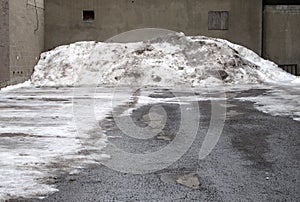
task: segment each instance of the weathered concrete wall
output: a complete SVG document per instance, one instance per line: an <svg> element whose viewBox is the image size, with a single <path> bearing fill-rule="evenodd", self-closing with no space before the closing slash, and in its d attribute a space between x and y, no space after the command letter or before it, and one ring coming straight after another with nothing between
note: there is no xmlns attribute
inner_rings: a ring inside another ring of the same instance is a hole
<svg viewBox="0 0 300 202"><path fill-rule="evenodd" d="M241 44L261 54L262 6L262 0L169 0L78 0L45 0L45 29L46 33L45 40L45 49L51 49L57 46L83 40L92 40L103 41L108 39L113 36L133 29L150 27L157 28L163 28L177 31L181 31L189 35L204 35L228 39L233 42ZM229 11L229 30L208 30L208 11ZM82 10L95 10L95 21L84 22L82 16Z"/></svg>
<svg viewBox="0 0 300 202"><path fill-rule="evenodd" d="M43 0L9 0L10 5L9 12L9 16L10 20L9 27L10 59L10 72L11 82L15 83L23 81L27 79L32 75L33 69L35 65L39 59L40 54L44 49L44 4Z"/></svg>
<svg viewBox="0 0 300 202"><path fill-rule="evenodd" d="M264 49L263 53L264 57L273 61L279 64L297 64L298 68L298 75L300 75L300 6L284 6L266 6L264 12Z"/></svg>
<svg viewBox="0 0 300 202"><path fill-rule="evenodd" d="M8 0L0 0L0 87L6 82L10 80L9 73L9 4Z"/></svg>

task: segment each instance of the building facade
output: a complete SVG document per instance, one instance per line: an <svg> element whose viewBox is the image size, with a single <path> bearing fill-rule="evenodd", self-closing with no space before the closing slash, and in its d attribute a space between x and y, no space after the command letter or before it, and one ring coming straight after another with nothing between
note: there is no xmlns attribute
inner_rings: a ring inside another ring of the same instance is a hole
<svg viewBox="0 0 300 202"><path fill-rule="evenodd" d="M15 84L27 80L33 72L33 68L39 59L39 55L44 49L44 0L0 0L0 23L1 27L0 32L0 72L0 86Z"/></svg>
<svg viewBox="0 0 300 202"><path fill-rule="evenodd" d="M300 2L295 0L191 0L83 0L0 0L0 16L1 33L0 40L1 60L0 69L1 73L0 82L15 82L26 79L31 75L33 68L39 57L40 52L49 50L60 45L68 44L73 42L87 40L104 41L120 33L134 29L143 28L160 28L183 32L187 35L202 35L226 39L244 46L254 51L258 54L277 63L290 72L299 75L300 71Z"/></svg>
<svg viewBox="0 0 300 202"><path fill-rule="evenodd" d="M300 4L298 5L266 5L264 9L263 18L263 49L262 56L265 58L273 61L280 65L282 68L291 73L296 75L300 75Z"/></svg>
<svg viewBox="0 0 300 202"><path fill-rule="evenodd" d="M145 0L90 0L86 1L78 0L46 0L46 20L45 24L46 36L45 45L46 49L51 49L59 45L84 40L91 40L104 41L117 34L134 29L147 27L156 28L161 28L183 32L187 35L202 35L225 38L248 47L258 53L261 54L261 35L262 7L261 0L162 0L153 0L149 1ZM208 13L212 11L220 11L227 12L227 16L220 20L229 26L226 27L208 27L209 18L217 17L218 13ZM94 20L83 20L84 11L94 11Z"/></svg>
<svg viewBox="0 0 300 202"><path fill-rule="evenodd" d="M8 0L0 0L0 82L4 83L9 81L10 77L9 66L9 5Z"/></svg>

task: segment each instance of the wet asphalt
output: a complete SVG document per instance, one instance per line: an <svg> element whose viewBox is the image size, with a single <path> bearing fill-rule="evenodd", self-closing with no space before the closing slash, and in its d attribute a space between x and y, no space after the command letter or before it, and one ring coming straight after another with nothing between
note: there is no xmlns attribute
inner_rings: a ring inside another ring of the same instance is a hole
<svg viewBox="0 0 300 202"><path fill-rule="evenodd" d="M257 111L251 102L239 101L233 98L263 94L265 90L252 90L232 94L227 103L227 116L224 129L218 143L209 156L200 161L198 153L208 129L210 121L211 105L210 101L202 101L198 102L201 115L197 137L188 151L184 154L182 158L167 168L153 173L139 175L118 172L101 165L95 165L83 170L79 175L64 176L56 182L57 186L60 191L42 200L15 200L19 201L41 201L48 202L61 201L74 202L80 201L84 202L91 201L279 201L300 201L300 183L299 179L300 173L300 123L286 117L277 117ZM108 139L120 148L133 153L153 152L169 144L175 136L179 128L181 116L180 105L176 104L161 104L167 113L168 117L166 125L163 130L163 138L156 137L146 140L140 140L126 136L116 125L113 118L109 117L100 124L106 127L106 134L112 138ZM145 126L144 114L148 114L151 105L145 105L133 111L131 117L137 125ZM165 97L171 96L166 91L158 96ZM187 183L179 183L181 178L186 179Z"/></svg>

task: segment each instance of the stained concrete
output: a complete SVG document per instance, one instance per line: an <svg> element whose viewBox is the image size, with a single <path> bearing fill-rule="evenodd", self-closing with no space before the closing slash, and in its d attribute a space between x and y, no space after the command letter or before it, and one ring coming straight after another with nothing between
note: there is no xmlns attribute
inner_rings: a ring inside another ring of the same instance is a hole
<svg viewBox="0 0 300 202"><path fill-rule="evenodd" d="M38 62L40 54L44 49L44 15L43 0L36 0L36 7L34 1L20 0L9 0L9 17L10 21L9 26L9 40L10 52L9 56L10 64L10 77L11 83L16 83L21 82L28 79L31 75L33 71L34 65Z"/></svg>
<svg viewBox="0 0 300 202"><path fill-rule="evenodd" d="M245 46L260 54L261 50L261 36L262 0L242 0L238 1L234 0L168 0L153 0L149 1L143 0L126 0L122 1L116 0L90 0L86 1L78 0L45 0L45 29L46 33L45 46L47 50L57 46L83 40L89 40L104 41L120 33L134 29L141 28L161 28L184 32L187 35L204 35L227 39L231 41ZM208 30L208 11L229 11L229 30ZM95 10L95 20L86 22L82 20L82 10Z"/></svg>
<svg viewBox="0 0 300 202"><path fill-rule="evenodd" d="M300 75L300 26L300 5L297 6L293 5L288 6L280 5L274 5L272 6L266 6L264 12L264 45L263 56L275 62L275 63L284 65L287 64L297 64L298 68L298 75Z"/></svg>
<svg viewBox="0 0 300 202"><path fill-rule="evenodd" d="M0 87L6 83L9 79L9 1L7 0L0 0L0 54Z"/></svg>

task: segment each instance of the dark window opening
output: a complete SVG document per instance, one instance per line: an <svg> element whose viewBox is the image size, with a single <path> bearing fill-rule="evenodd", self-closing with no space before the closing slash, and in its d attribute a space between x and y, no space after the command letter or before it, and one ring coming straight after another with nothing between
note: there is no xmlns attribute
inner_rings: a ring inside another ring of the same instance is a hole
<svg viewBox="0 0 300 202"><path fill-rule="evenodd" d="M229 12L227 11L210 11L208 14L208 29L211 30L228 30L229 28Z"/></svg>
<svg viewBox="0 0 300 202"><path fill-rule="evenodd" d="M95 18L95 12L92 10L84 10L83 13L83 21L93 21Z"/></svg>

